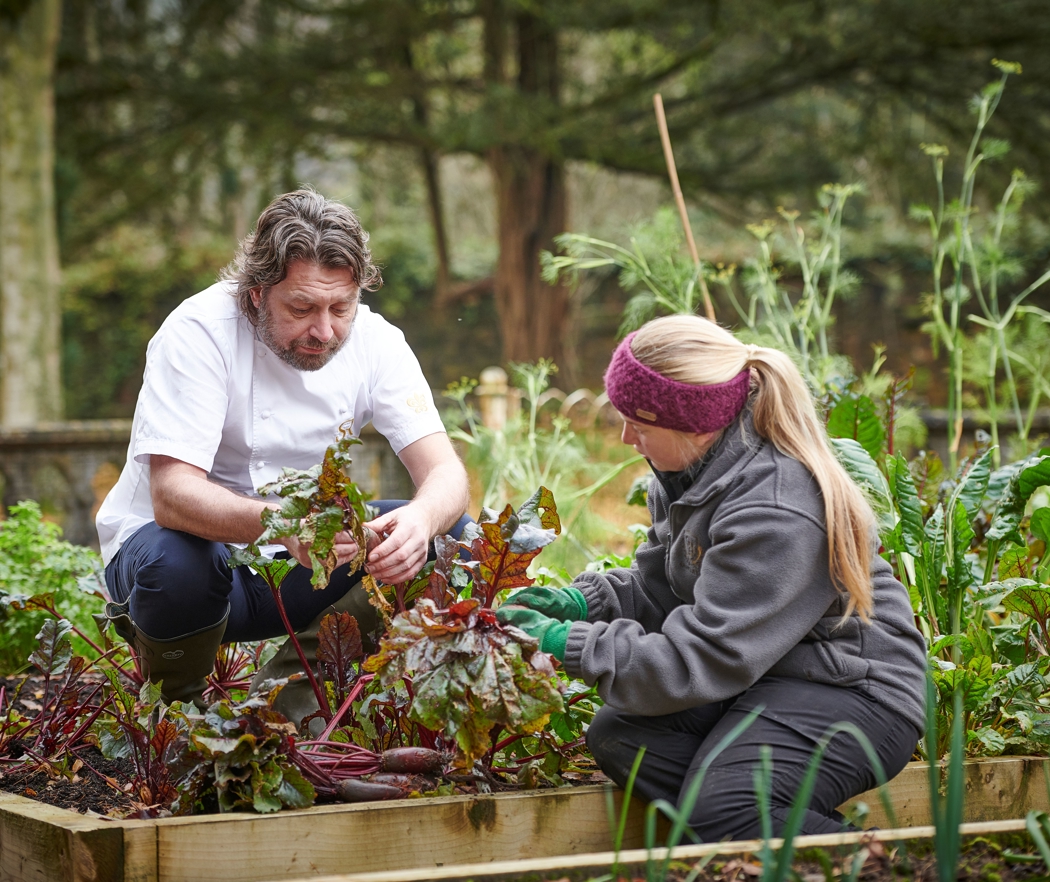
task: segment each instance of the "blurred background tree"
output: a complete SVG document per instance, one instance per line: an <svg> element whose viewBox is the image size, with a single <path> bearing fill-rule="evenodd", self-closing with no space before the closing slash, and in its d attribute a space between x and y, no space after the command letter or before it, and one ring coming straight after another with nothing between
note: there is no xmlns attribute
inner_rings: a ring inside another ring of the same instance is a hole
<svg viewBox="0 0 1050 882"><path fill-rule="evenodd" d="M542 281L537 257L563 229L609 232L651 212L666 197L663 162L650 102L653 91L663 92L684 188L691 200L705 260L738 261L745 247L737 230L781 206L815 208L815 192L823 182L863 183L867 192L846 217L870 307L898 305L925 250L922 231L905 221L910 202L929 199L931 185L918 142L940 141L956 151L973 130L963 100L987 82L993 56L1020 62L1025 70L995 116L993 133L1013 143L1010 161L984 179L998 186L1018 164L1039 180L1049 168L1050 21L1040 0L1009 0L993 5L971 0L740 0L583 0L568 5L540 0L228 0L172 2L65 0L57 73L57 207L64 277L64 347L67 411L71 416L127 416L134 405L147 339L173 305L211 281L271 196L307 182L359 209L388 280L373 304L403 325L436 386L495 361L553 358L562 368L559 384L596 383L624 301L613 285L576 292ZM1036 223L1025 241L1029 259L1047 255L1046 226Z"/></svg>
<svg viewBox="0 0 1050 882"><path fill-rule="evenodd" d="M61 0L4 0L0 5L0 428L22 428L61 417L59 274L54 191L54 61L60 29Z"/></svg>

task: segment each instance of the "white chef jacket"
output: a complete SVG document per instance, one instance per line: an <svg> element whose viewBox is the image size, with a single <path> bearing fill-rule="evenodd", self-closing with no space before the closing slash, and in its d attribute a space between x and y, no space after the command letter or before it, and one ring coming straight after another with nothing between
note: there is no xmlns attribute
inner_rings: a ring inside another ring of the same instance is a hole
<svg viewBox="0 0 1050 882"><path fill-rule="evenodd" d="M108 563L126 539L154 517L150 491L150 455L167 455L205 470L211 480L239 494L260 499L255 489L276 479L283 467L306 469L317 464L349 419L355 436L371 421L397 453L418 439L444 430L424 375L402 332L360 303L350 338L328 364L316 371L300 371L279 358L262 341L239 309L232 282L220 282L181 303L167 318L149 344L143 383L137 402L126 464L118 481L101 505L95 520L104 561Z"/></svg>

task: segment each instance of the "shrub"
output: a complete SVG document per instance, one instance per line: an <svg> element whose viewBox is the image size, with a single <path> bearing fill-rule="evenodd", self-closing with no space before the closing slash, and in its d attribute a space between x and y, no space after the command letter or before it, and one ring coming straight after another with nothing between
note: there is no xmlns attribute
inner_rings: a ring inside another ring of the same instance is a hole
<svg viewBox="0 0 1050 882"><path fill-rule="evenodd" d="M97 631L91 614L101 612L103 602L97 594L103 585L101 557L91 549L61 540L61 527L43 519L39 505L33 501L22 501L10 508L8 520L0 521L0 673L8 674L25 667L26 659L36 646L36 637L48 615L42 604L60 604L63 616L88 634ZM85 643L77 639L75 646L77 653L95 655Z"/></svg>

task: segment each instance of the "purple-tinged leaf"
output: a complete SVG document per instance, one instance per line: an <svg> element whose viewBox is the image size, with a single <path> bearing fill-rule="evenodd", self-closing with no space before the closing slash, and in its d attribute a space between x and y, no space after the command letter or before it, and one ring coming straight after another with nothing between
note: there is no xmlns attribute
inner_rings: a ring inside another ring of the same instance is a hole
<svg viewBox="0 0 1050 882"><path fill-rule="evenodd" d="M36 636L38 641L38 647L30 656L29 661L45 674L53 676L64 672L72 657L72 647L69 635L72 631L72 625L64 619L47 619Z"/></svg>
<svg viewBox="0 0 1050 882"><path fill-rule="evenodd" d="M325 677L334 685L339 703L356 677L354 663L360 660L364 654L363 645L358 623L354 616L346 612L337 612L326 616L321 620L318 636L317 658Z"/></svg>

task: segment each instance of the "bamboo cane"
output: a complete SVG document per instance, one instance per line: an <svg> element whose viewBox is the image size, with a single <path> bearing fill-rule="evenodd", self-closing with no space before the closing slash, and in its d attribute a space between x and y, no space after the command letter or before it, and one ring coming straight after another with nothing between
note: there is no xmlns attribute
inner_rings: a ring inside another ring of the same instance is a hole
<svg viewBox="0 0 1050 882"><path fill-rule="evenodd" d="M706 282L700 269L701 263L689 221L685 202L678 178L661 93L656 93L653 98L656 115L671 186L692 259L698 271L698 278L703 299L706 316L711 322L716 320L713 305Z"/></svg>

